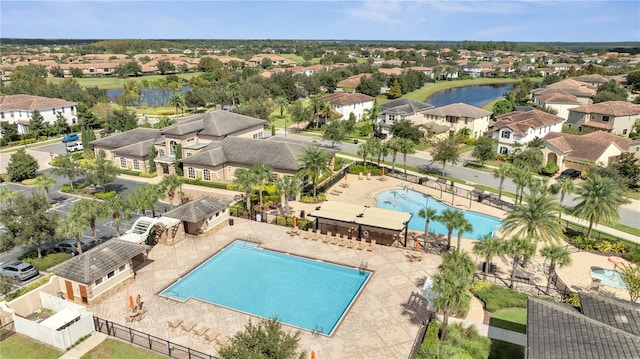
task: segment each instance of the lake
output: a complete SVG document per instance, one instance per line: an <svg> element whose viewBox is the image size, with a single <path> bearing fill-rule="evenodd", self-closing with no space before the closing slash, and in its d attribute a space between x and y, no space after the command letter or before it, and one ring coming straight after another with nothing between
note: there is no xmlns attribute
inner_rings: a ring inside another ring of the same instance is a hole
<svg viewBox="0 0 640 359"><path fill-rule="evenodd" d="M163 106L168 104L171 93L171 89L162 89L158 87L154 87L152 88L144 88L141 93L140 103L145 103L150 106L155 105ZM122 95L124 89L112 89L110 90L106 90L106 94L110 101L111 102L115 102L116 98ZM184 95L190 88L190 85L183 85L181 91Z"/></svg>
<svg viewBox="0 0 640 359"><path fill-rule="evenodd" d="M484 85L470 86L458 88L454 88L438 92L429 97L425 102L434 106L435 107L440 107L459 102L465 103L473 106L480 107L494 100L502 97L507 92L513 90L513 84L502 84L498 85Z"/></svg>

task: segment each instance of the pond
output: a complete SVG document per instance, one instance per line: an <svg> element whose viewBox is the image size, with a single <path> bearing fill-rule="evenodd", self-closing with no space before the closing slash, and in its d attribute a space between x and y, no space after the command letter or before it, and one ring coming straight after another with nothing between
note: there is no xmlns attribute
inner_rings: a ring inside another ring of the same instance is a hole
<svg viewBox="0 0 640 359"><path fill-rule="evenodd" d="M500 85L486 85L470 86L458 88L454 88L438 92L429 97L425 102L434 106L435 107L440 107L455 103L461 102L473 106L480 107L494 100L502 97L507 92L513 90L513 84L504 84Z"/></svg>
<svg viewBox="0 0 640 359"><path fill-rule="evenodd" d="M144 88L141 92L140 103L143 104L145 103L149 106L155 105L162 106L167 105L172 92L173 91L167 88L152 87L150 88ZM124 89L111 89L106 91L107 96L111 102L115 102L116 98L122 95ZM184 95L191 87L188 85L183 85L181 91Z"/></svg>

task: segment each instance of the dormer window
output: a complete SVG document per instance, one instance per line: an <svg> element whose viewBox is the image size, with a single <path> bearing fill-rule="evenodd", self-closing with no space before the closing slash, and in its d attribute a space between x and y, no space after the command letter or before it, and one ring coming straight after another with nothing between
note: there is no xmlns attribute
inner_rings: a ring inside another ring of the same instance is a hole
<svg viewBox="0 0 640 359"><path fill-rule="evenodd" d="M511 132L509 131L502 131L501 136L502 138L509 139L511 136Z"/></svg>

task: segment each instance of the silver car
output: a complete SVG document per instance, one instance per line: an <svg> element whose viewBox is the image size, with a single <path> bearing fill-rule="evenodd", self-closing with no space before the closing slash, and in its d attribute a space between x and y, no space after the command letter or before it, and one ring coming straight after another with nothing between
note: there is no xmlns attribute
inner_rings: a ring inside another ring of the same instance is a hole
<svg viewBox="0 0 640 359"><path fill-rule="evenodd" d="M23 281L39 275L39 271L31 264L20 261L16 261L5 265L0 269L0 275L3 277L11 277L21 281Z"/></svg>

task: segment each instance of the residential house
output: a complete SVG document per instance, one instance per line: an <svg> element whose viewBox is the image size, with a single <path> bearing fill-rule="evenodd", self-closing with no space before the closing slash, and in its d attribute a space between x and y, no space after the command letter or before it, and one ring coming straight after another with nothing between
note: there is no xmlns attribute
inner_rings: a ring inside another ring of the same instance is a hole
<svg viewBox="0 0 640 359"><path fill-rule="evenodd" d="M319 100L329 103L336 112L340 114L340 120L347 120L352 112L356 116L356 122L361 121L365 110L369 110L373 108L375 98L374 97L359 93L351 93L338 92L319 98Z"/></svg>
<svg viewBox="0 0 640 359"><path fill-rule="evenodd" d="M635 157L639 159L640 159L640 140L634 140L630 142L629 147L629 152L634 153Z"/></svg>
<svg viewBox="0 0 640 359"><path fill-rule="evenodd" d="M349 92L354 92L356 87L360 84L361 78L366 77L370 77L373 75L369 73L362 73L360 74L354 75L347 78L338 82L336 86L336 91Z"/></svg>
<svg viewBox="0 0 640 359"><path fill-rule="evenodd" d="M631 141L627 138L622 137L604 132L597 131L583 135L575 135L564 133L549 133L543 138L544 142L544 147L542 151L545 159L545 163L550 162L554 163L558 166L560 171L569 168L584 171L591 165L597 164L607 166L620 158L621 154L630 150Z"/></svg>
<svg viewBox="0 0 640 359"><path fill-rule="evenodd" d="M580 309L561 303L556 303L532 297L528 297L527 310L527 344L525 350L525 357L529 359L552 359L561 358L565 359L608 358L628 359L640 358L640 306L634 303L615 299L610 297L579 292L580 304Z"/></svg>
<svg viewBox="0 0 640 359"><path fill-rule="evenodd" d="M563 124L565 120L558 116L550 114L546 112L535 109L528 111L515 111L498 116L496 122L489 126L488 135L498 141L498 152L501 154L510 154L517 145L525 145L536 137L542 138L552 132L561 132Z"/></svg>
<svg viewBox="0 0 640 359"><path fill-rule="evenodd" d="M250 66L260 66L265 58L270 60L272 66L294 66L297 64L293 61L285 58L279 55L275 54L256 54L250 58L246 63Z"/></svg>
<svg viewBox="0 0 640 359"><path fill-rule="evenodd" d="M407 120L411 121L414 125L421 125L424 121L424 117L423 112L433 108L432 105L404 98L399 98L385 103L379 106L381 111L377 117L377 125L379 130L384 133L390 134L391 126L400 121Z"/></svg>
<svg viewBox="0 0 640 359"><path fill-rule="evenodd" d="M445 125L449 127L449 132L454 134L465 128L469 130L470 136L476 139L484 135L488 129L492 112L473 106L463 103L452 104L427 110L423 112L424 119L423 123L430 121L440 125Z"/></svg>
<svg viewBox="0 0 640 359"><path fill-rule="evenodd" d="M68 125L73 125L77 124L77 103L55 98L50 98L38 96L20 94L16 95L0 96L0 121L12 124L17 124L19 134L24 134L29 133L29 125L33 111L38 110L42 116L45 124L53 124L58 120L58 115L62 116Z"/></svg>
<svg viewBox="0 0 640 359"><path fill-rule="evenodd" d="M567 124L572 127L577 127L581 133L585 127L593 129L606 131L623 136L628 137L633 130L635 124L640 118L640 105L638 105L623 101L607 101L600 103L570 108Z"/></svg>
<svg viewBox="0 0 640 359"><path fill-rule="evenodd" d="M555 90L553 91L548 91L540 94L535 97L535 105L542 109L547 108L555 110L558 116L566 120L569 115L568 109L575 107L580 106L580 102L576 96L565 90Z"/></svg>
<svg viewBox="0 0 640 359"><path fill-rule="evenodd" d="M586 74L588 75L583 75L575 77L572 77L573 80L583 82L588 84L597 88L599 86L605 83L610 81L611 79L608 78L598 74Z"/></svg>
<svg viewBox="0 0 640 359"><path fill-rule="evenodd" d="M146 261L146 254L149 248L147 245L133 243L114 238L64 262L54 267L49 270L58 276L59 286L67 300L86 305L94 302L102 295L116 288L125 281L133 279L135 274L135 269Z"/></svg>
<svg viewBox="0 0 640 359"><path fill-rule="evenodd" d="M592 103L592 97L597 93L597 88L587 83L570 79L566 79L541 88L531 90L532 99L535 104L537 96L558 92L565 94L567 93L575 96L580 105L587 105Z"/></svg>

